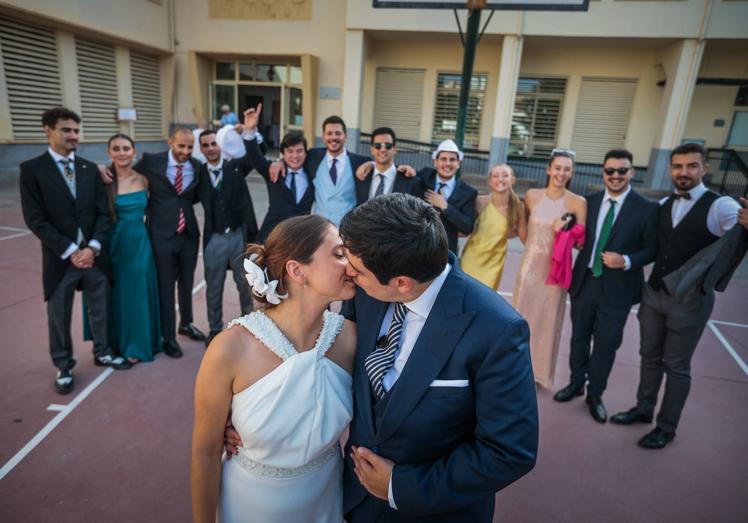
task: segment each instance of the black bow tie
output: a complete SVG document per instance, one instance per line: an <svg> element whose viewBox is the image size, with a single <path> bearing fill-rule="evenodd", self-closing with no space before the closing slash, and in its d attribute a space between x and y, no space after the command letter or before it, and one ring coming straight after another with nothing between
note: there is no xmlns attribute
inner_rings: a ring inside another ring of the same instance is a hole
<svg viewBox="0 0 748 523"><path fill-rule="evenodd" d="M689 193L688 192L683 194L677 192L673 194L674 199L676 200L680 199L691 200L691 194Z"/></svg>

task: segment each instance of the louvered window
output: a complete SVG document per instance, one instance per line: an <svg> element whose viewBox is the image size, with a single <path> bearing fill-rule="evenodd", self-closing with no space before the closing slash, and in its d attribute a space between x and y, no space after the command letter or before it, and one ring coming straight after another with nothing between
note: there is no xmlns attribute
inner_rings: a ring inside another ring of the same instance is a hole
<svg viewBox="0 0 748 523"><path fill-rule="evenodd" d="M518 155L530 157L546 157L556 145L561 115L561 110L566 87L566 79L519 77L512 120L510 144L510 155Z"/></svg>
<svg viewBox="0 0 748 523"><path fill-rule="evenodd" d="M436 143L448 138L454 138L457 126L459 95L461 84L461 75L457 73L440 73L438 76L435 111L432 132L432 141ZM487 74L474 74L471 79L470 93L469 97L464 140L464 146L475 148L479 146L480 139L481 121L487 81Z"/></svg>
<svg viewBox="0 0 748 523"><path fill-rule="evenodd" d="M159 59L131 51L130 58L134 107L136 110L135 139L152 138L163 138L160 77Z"/></svg>
<svg viewBox="0 0 748 523"><path fill-rule="evenodd" d="M9 101L13 135L14 139L47 139L41 125L41 114L47 109L62 105L62 92L55 33L53 29L19 22L0 16L0 47Z"/></svg>
<svg viewBox="0 0 748 523"><path fill-rule="evenodd" d="M572 147L576 152L578 162L601 163L607 151L614 148L620 148L624 146L632 106L637 84L635 79L627 79L583 78L581 86L572 140Z"/></svg>
<svg viewBox="0 0 748 523"><path fill-rule="evenodd" d="M390 69L381 68L377 70L373 125L373 129L384 126L392 128L397 134L398 138L414 140L419 140L421 128L420 124L422 107L424 70Z"/></svg>
<svg viewBox="0 0 748 523"><path fill-rule="evenodd" d="M83 136L86 140L97 139L107 139L113 134L119 131L117 119L118 97L116 64L114 46L84 40L76 37L76 53L79 85L82 114L82 126Z"/></svg>

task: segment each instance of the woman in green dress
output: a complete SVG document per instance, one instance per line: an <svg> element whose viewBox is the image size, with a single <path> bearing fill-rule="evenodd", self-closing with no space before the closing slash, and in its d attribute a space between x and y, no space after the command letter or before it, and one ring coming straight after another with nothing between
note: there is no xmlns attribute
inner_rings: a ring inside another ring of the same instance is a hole
<svg viewBox="0 0 748 523"><path fill-rule="evenodd" d="M152 361L155 353L161 350L161 338L156 269L151 244L144 222L144 216L148 201L148 182L146 177L134 171L132 166L135 155L134 143L128 135L116 134L108 140L108 154L112 162L110 169L114 174L113 183L107 186L110 210L114 223L108 244L108 254L112 263L114 283L110 295L108 331L110 342L116 352L133 363L141 361Z"/></svg>

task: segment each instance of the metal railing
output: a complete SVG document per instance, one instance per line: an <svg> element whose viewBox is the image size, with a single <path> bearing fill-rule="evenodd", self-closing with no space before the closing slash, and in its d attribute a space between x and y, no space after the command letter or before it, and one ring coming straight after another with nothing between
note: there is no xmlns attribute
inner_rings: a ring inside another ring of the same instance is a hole
<svg viewBox="0 0 748 523"><path fill-rule="evenodd" d="M523 185L541 187L545 186L547 178L547 159L541 158L531 158L520 156L509 156L507 162L513 169L518 182ZM429 167L433 165L431 154L437 145L427 143L398 139L396 163L409 165L418 170L424 167ZM589 186L602 185L602 164L586 163L576 163L570 189L577 194L587 194ZM476 149L464 149L464 157L461 168L462 175L467 176L473 179L487 176L490 167L489 162L489 152ZM370 152L370 141L371 135L367 133L361 133L359 142L357 146L357 153L369 156ZM641 186L646 178L647 167L636 167L636 174L631 184L637 187Z"/></svg>
<svg viewBox="0 0 748 523"><path fill-rule="evenodd" d="M709 148L707 151L707 161L709 165L708 173L704 180L706 185L711 189L721 194L736 197L748 197L748 166L739 153L732 149L723 149Z"/></svg>

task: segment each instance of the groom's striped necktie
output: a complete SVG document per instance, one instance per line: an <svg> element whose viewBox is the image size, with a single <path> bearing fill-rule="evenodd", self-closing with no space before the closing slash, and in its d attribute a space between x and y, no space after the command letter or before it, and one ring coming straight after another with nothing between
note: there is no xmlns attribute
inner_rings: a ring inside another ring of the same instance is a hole
<svg viewBox="0 0 748 523"><path fill-rule="evenodd" d="M394 309L394 314L387 333L385 346L376 348L373 352L366 357L364 365L371 382L373 391L378 399L381 399L385 393L383 382L384 377L394 364L395 354L398 348L403 326L403 320L408 310L403 303L396 303Z"/></svg>

